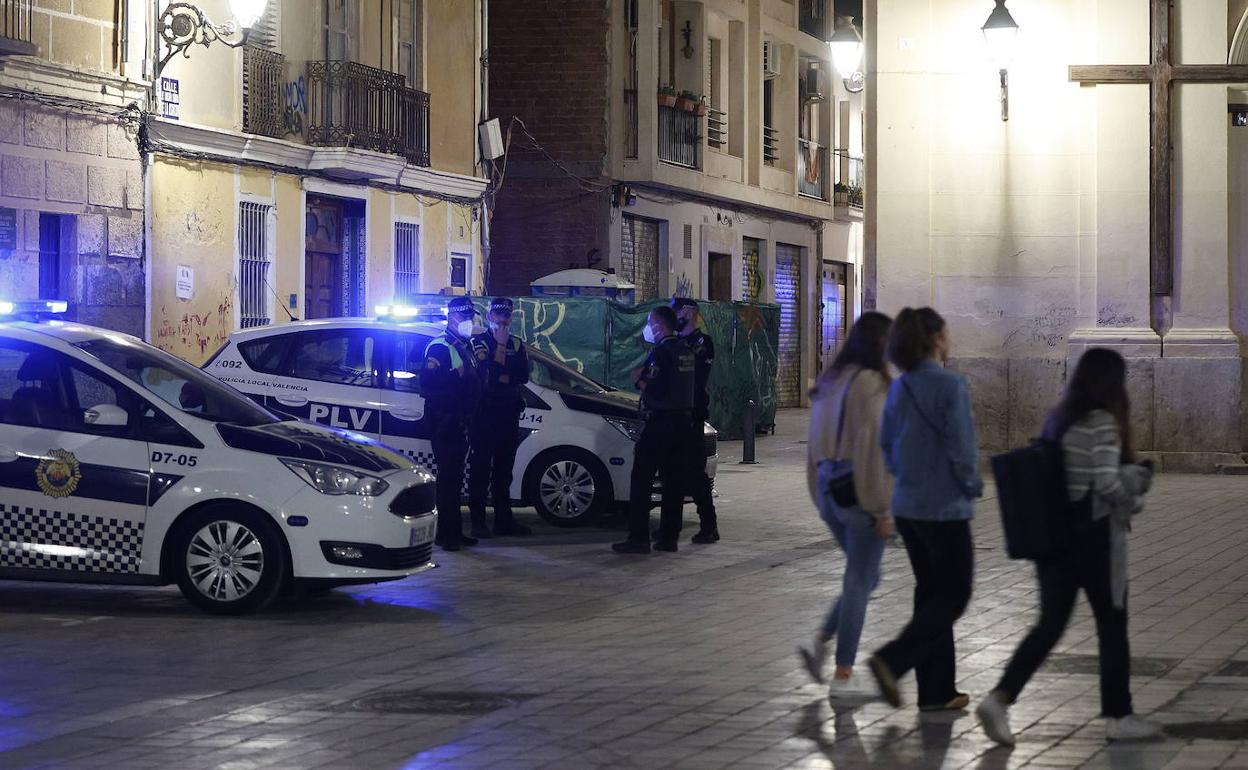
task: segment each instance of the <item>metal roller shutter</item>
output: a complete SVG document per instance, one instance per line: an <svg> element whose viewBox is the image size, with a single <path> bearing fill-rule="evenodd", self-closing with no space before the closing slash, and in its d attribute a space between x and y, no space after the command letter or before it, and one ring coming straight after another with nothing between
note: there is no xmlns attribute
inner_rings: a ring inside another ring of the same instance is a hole
<svg viewBox="0 0 1248 770"><path fill-rule="evenodd" d="M786 244L776 244L775 298L780 307L780 320L777 381L777 402L779 407L800 407L801 395L801 362L802 337L800 304L802 295L801 276L801 248Z"/></svg>
<svg viewBox="0 0 1248 770"><path fill-rule="evenodd" d="M635 284L636 290L635 295L638 302L659 298L658 278L659 274L659 222L625 214L622 218L622 275Z"/></svg>

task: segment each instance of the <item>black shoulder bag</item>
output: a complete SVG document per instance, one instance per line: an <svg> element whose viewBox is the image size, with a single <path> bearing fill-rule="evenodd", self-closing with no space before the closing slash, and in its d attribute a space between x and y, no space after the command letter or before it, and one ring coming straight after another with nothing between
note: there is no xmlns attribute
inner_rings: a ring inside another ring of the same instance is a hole
<svg viewBox="0 0 1248 770"><path fill-rule="evenodd" d="M849 471L829 481L829 493L836 505L842 508L849 508L859 504L854 483L854 473L852 467ZM855 380L862 370L860 368L851 378L842 397L835 448L839 451L844 428L847 402Z"/></svg>

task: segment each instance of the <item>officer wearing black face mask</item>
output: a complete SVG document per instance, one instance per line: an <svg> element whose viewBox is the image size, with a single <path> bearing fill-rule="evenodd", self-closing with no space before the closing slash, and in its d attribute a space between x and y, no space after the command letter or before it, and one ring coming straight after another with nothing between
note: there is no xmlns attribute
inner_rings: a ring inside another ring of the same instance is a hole
<svg viewBox="0 0 1248 770"><path fill-rule="evenodd" d="M436 500L438 523L436 542L448 551L458 551L464 545L477 545L477 539L462 533L461 499L465 458L468 448L467 429L477 410L481 383L477 360L472 352L470 342L476 310L468 297L455 297L449 302L447 330L428 344L419 377L422 395L425 400L425 418L432 426L431 444L436 465Z"/></svg>
<svg viewBox="0 0 1248 770"><path fill-rule="evenodd" d="M642 554L651 552L649 518L650 494L655 472L659 474L662 485L661 524L655 536L654 550L676 552L681 526L688 436L694 407L695 360L687 342L676 334L677 316L670 307L661 306L653 309L648 317L645 332L646 341L655 343L645 363L635 376L635 383L642 393L641 412L645 421L641 435L635 445L630 487L628 539L612 546L616 553Z"/></svg>
<svg viewBox="0 0 1248 770"><path fill-rule="evenodd" d="M496 298L491 302L487 315L488 329L472 338L471 345L483 379L480 407L469 433L470 448L469 465L469 508L472 536L486 539L492 536L525 536L532 533L528 527L515 521L511 507L510 490L516 453L520 441L519 420L525 407L524 390L529 378L529 359L523 342L510 333L513 304L509 298ZM494 514L494 528L492 532L487 524L485 508L487 497L491 497Z"/></svg>
<svg viewBox="0 0 1248 770"><path fill-rule="evenodd" d="M693 419L690 424L690 432L686 445L688 450L687 489L695 503L700 523L699 531L691 538L694 544L708 544L717 542L720 538L717 528L717 517L712 494L712 482L706 471L706 455L704 443L704 423L709 419L709 378L715 354L713 340L698 327L700 313L696 300L684 297L671 299L671 307L676 313L678 334L688 343L695 357L694 400Z"/></svg>

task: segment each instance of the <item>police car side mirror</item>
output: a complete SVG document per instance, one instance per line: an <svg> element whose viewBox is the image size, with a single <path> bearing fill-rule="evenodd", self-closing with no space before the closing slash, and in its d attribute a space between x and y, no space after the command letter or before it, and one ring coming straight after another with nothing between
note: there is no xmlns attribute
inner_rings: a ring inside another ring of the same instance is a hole
<svg viewBox="0 0 1248 770"><path fill-rule="evenodd" d="M109 404L102 404L84 410L84 422L89 425L97 427L125 427L128 423L128 413L121 407Z"/></svg>

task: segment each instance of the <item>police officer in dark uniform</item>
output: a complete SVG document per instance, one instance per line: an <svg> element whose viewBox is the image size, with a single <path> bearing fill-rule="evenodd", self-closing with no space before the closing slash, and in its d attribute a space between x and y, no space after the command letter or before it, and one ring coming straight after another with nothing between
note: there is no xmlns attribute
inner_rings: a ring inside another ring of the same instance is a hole
<svg viewBox="0 0 1248 770"><path fill-rule="evenodd" d="M468 448L467 429L477 410L481 381L478 364L470 343L476 311L469 297L455 297L448 304L447 330L428 344L420 374L421 393L425 400L426 418L432 426L431 444L436 464L436 503L438 511L437 543L448 551L458 551L464 545L476 545L478 540L462 533L461 499L465 458Z"/></svg>
<svg viewBox="0 0 1248 770"><path fill-rule="evenodd" d="M645 363L635 376L635 383L642 392L641 409L645 422L641 435L635 445L630 487L628 539L612 546L616 553L642 554L651 552L649 520L650 494L656 470L662 483L661 524L655 535L654 549L675 552L681 527L688 436L694 405L695 363L693 353L685 341L676 334L677 315L670 307L660 306L650 312L645 329L646 341L655 343Z"/></svg>
<svg viewBox="0 0 1248 770"><path fill-rule="evenodd" d="M694 544L708 544L717 542L720 538L717 528L717 517L712 494L712 482L706 471L706 455L704 441L704 423L708 420L710 399L708 383L715 354L713 341L698 325L700 313L697 301L690 298L672 298L671 305L677 316L677 333L689 344L695 358L694 399L693 419L690 425L691 430L687 444L689 464L687 468L686 488L695 503L700 523L699 531L691 538Z"/></svg>
<svg viewBox="0 0 1248 770"><path fill-rule="evenodd" d="M515 521L511 507L510 490L516 453L520 440L519 421L525 405L523 390L529 379L529 360L523 341L509 333L514 303L509 298L494 298L487 313L488 328L471 339L472 350L483 380L480 404L475 420L469 430L469 507L472 537L489 538L491 534L502 536L525 536L531 534L530 528ZM485 510L487 491L492 498L494 524L493 533L487 525Z"/></svg>

